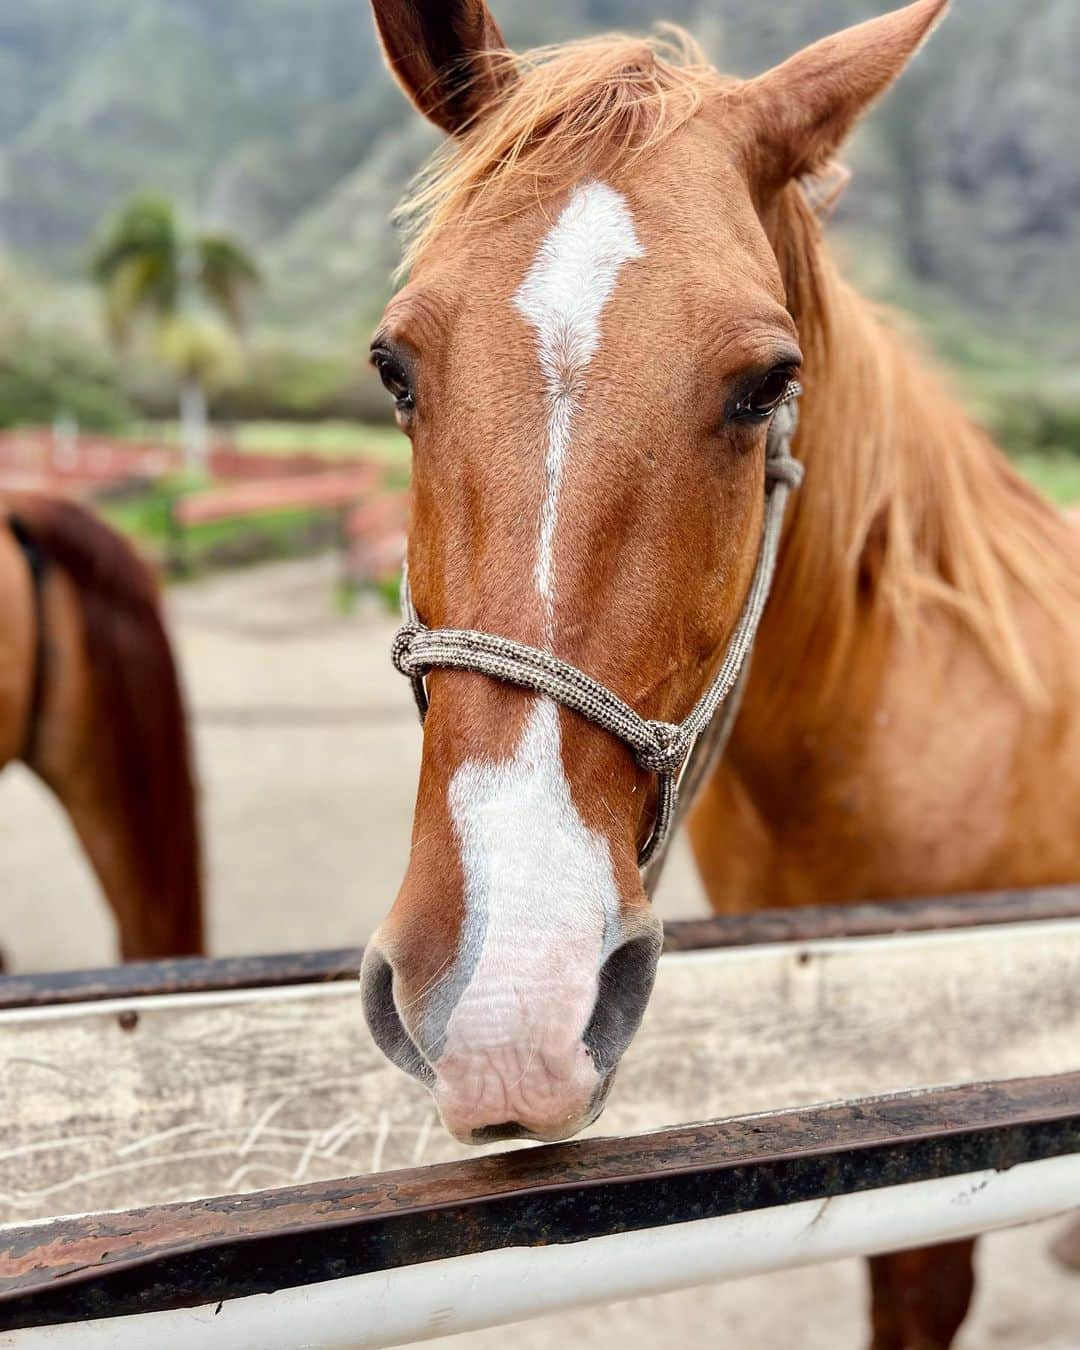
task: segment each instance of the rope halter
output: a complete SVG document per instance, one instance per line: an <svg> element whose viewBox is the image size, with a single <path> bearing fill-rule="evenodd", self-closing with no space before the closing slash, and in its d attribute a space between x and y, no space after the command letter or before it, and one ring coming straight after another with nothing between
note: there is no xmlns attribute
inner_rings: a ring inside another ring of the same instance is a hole
<svg viewBox="0 0 1080 1350"><path fill-rule="evenodd" d="M752 647L772 583L788 495L801 483L804 468L789 452L797 421L796 401L802 387L794 380L770 423L766 448L764 525L755 570L747 597L717 675L685 719L679 723L645 719L611 690L575 666L542 649L482 631L427 628L418 618L409 589L407 571L403 571L401 594L405 621L396 633L391 652L394 666L409 679L422 723L429 705L424 676L433 669L468 670L549 697L626 743L640 767L657 775L658 793L654 828L638 855L639 869L665 844L675 817L680 775L695 745L731 692ZM731 699L718 732L721 748L729 733L738 704Z"/></svg>

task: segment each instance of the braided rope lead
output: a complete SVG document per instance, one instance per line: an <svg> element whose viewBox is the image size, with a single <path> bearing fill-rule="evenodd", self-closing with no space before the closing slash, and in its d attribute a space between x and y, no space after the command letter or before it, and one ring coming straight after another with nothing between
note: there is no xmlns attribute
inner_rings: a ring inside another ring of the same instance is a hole
<svg viewBox="0 0 1080 1350"><path fill-rule="evenodd" d="M405 620L393 639L391 654L394 666L409 679L422 723L429 705L423 677L433 669L469 670L544 695L572 710L627 744L641 768L658 775L658 795L654 828L639 853L638 864L642 869L668 836L676 812L679 775L695 743L732 690L755 639L773 579L787 498L802 480L803 467L789 452L797 421L795 401L802 388L795 381L773 416L767 443L765 479L766 502L763 531L753 578L740 616L716 676L686 718L680 724L643 718L615 693L583 671L551 653L511 639L476 630L428 629L419 619L411 598L406 570L402 577L402 609Z"/></svg>

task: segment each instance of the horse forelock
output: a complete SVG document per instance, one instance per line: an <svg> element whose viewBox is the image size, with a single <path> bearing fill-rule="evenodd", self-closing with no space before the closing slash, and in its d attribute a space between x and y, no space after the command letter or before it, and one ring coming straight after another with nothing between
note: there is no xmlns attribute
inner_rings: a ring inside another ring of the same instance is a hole
<svg viewBox="0 0 1080 1350"><path fill-rule="evenodd" d="M606 176L659 145L693 118L707 99L735 83L714 70L694 38L675 25L663 25L649 38L608 35L516 53L492 53L490 59L508 66L507 78L496 81L505 92L481 112L463 136L445 144L419 176L399 207L398 220L406 237L401 272L410 270L434 238L449 228L458 230L502 218L567 191L586 179Z"/></svg>

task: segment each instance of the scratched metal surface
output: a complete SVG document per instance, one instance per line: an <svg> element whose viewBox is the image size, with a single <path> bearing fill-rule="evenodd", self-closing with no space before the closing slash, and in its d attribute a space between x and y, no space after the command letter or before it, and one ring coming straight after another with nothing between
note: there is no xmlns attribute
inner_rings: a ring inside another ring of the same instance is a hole
<svg viewBox="0 0 1080 1350"><path fill-rule="evenodd" d="M0 1015L0 1224L239 1192L444 1161L476 1153L454 1144L439 1127L425 1092L384 1061L365 1032L355 983L224 994L195 994L12 1012ZM665 957L652 1003L595 1134L627 1134L690 1121L941 1084L1080 1070L1080 920Z"/></svg>

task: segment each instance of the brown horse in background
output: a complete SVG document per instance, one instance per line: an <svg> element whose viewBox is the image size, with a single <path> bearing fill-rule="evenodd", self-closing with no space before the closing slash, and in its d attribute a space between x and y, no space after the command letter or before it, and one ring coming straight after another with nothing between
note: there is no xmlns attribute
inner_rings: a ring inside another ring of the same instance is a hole
<svg viewBox="0 0 1080 1350"><path fill-rule="evenodd" d="M372 0L389 67L416 106L451 138L413 195L408 282L390 302L371 351L414 448L408 578L419 618L431 628L480 630L548 650L602 682L644 717L680 722L713 678L744 603L761 538L767 426L797 376L806 388L794 451L804 464L734 737L690 824L709 899L718 910L1058 882L1080 876L1080 560L1077 535L974 427L890 324L841 280L826 252L808 192L860 117L900 73L945 10L945 0L923 0L815 44L755 80L721 78L688 39L603 38L514 57L482 0ZM617 739L553 702L470 671L432 671L410 864L393 909L366 951L364 1004L375 1037L394 1061L430 1086L446 1126L461 1140L570 1136L596 1117L650 993L659 941L636 861L654 820L655 782ZM972 1297L972 1242L873 1259L874 1350L949 1346Z"/></svg>
<svg viewBox="0 0 1080 1350"><path fill-rule="evenodd" d="M204 940L199 839L190 749L180 686L153 576L124 540L85 509L65 499L0 491L0 766L21 759L50 787L67 811L115 915L124 960L202 953Z"/></svg>

